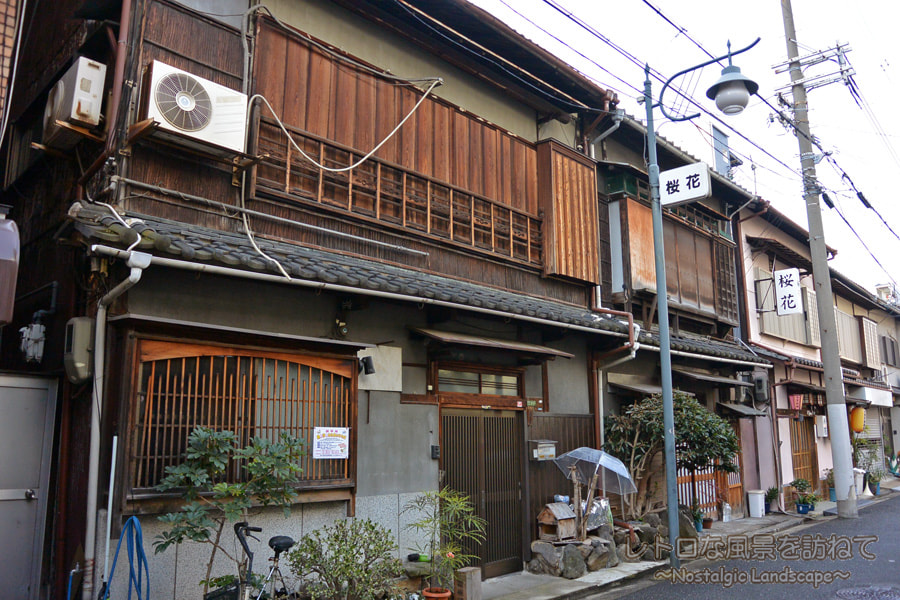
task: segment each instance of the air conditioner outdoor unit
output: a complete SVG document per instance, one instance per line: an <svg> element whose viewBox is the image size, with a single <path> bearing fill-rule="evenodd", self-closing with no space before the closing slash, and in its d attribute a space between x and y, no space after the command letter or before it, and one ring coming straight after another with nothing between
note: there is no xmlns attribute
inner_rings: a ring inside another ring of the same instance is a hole
<svg viewBox="0 0 900 600"><path fill-rule="evenodd" d="M142 96L142 119L153 119L158 125L157 133L178 142L193 146L198 142L205 149L222 149L235 153L243 152L246 126L247 95L158 61L154 61L150 64Z"/></svg>
<svg viewBox="0 0 900 600"><path fill-rule="evenodd" d="M42 141L45 145L60 149L70 149L83 137L65 126L66 124L90 128L96 127L100 124L104 85L106 73L106 65L80 56L76 61L50 91L44 113Z"/></svg>

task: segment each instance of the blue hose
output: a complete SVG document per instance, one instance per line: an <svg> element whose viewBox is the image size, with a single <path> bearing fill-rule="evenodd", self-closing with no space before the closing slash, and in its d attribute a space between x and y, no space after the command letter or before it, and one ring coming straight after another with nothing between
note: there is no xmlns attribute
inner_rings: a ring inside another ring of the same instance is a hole
<svg viewBox="0 0 900 600"><path fill-rule="evenodd" d="M101 600L108 600L117 562L123 539L126 539L126 546L129 564L129 577L128 600L132 598L132 589L136 592L137 600L149 600L149 570L146 556L143 549L142 531L140 523L136 517L130 517L126 522L118 542L108 581ZM146 595L142 595L142 584L146 584Z"/></svg>

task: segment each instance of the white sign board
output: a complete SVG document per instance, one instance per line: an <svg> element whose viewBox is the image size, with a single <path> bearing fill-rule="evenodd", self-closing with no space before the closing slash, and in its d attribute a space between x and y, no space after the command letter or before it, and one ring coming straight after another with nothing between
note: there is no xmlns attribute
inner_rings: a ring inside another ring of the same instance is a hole
<svg viewBox="0 0 900 600"><path fill-rule="evenodd" d="M803 309L799 277L799 269L795 268L774 271L775 296L776 304L776 312L778 316L802 313Z"/></svg>
<svg viewBox="0 0 900 600"><path fill-rule="evenodd" d="M660 172L659 176L660 200L662 206L671 206L681 204L695 200L709 197L711 192L709 169L707 163L699 162Z"/></svg>
<svg viewBox="0 0 900 600"><path fill-rule="evenodd" d="M339 427L314 427L313 454L313 459L345 459L349 457L349 428Z"/></svg>

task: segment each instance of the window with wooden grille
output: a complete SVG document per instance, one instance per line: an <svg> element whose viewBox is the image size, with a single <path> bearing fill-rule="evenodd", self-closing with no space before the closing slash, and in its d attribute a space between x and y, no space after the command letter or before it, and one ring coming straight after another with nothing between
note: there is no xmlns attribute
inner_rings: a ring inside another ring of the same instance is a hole
<svg viewBox="0 0 900 600"><path fill-rule="evenodd" d="M313 460L311 442L315 427L354 427L356 406L352 399L354 359L341 359L143 340L139 344L139 360L136 385L132 408L131 490L152 490L165 474L166 467L179 464L186 448L188 435L196 426L233 431L242 445L257 436L276 441L284 431L305 441L301 478L304 485L319 487L343 487L352 483L351 459ZM236 470L227 475L228 480L235 481L241 474Z"/></svg>

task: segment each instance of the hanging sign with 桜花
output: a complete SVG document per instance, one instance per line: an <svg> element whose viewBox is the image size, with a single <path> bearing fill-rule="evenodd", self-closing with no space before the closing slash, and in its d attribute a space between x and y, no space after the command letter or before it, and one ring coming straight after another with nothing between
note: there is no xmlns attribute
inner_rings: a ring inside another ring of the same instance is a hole
<svg viewBox="0 0 900 600"><path fill-rule="evenodd" d="M795 268L780 270L774 272L776 311L777 315L782 316L804 312L801 294L799 278L799 269Z"/></svg>

